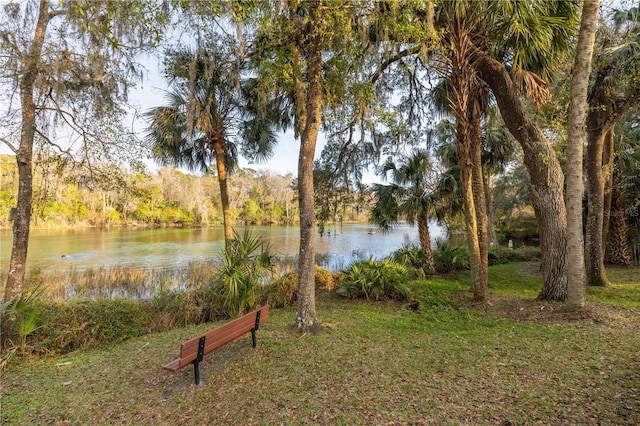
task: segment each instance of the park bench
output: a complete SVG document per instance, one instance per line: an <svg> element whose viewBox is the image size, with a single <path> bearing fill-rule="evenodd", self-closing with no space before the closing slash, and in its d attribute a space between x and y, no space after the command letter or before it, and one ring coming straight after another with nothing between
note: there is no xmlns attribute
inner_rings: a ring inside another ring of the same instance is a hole
<svg viewBox="0 0 640 426"><path fill-rule="evenodd" d="M161 368L174 372L190 364L194 365L195 384L199 385L200 380L199 365L205 355L217 349L243 335L250 331L252 335L252 346L256 348L256 332L260 326L267 320L269 305L264 306L248 313L225 324L200 335L190 339L182 343L179 356L172 361L162 366Z"/></svg>

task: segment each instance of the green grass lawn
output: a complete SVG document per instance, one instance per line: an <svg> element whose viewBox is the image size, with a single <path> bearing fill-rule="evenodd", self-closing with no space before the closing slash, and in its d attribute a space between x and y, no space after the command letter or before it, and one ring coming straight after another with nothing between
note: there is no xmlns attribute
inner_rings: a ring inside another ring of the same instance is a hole
<svg viewBox="0 0 640 426"><path fill-rule="evenodd" d="M29 359L2 372L2 424L117 424L180 425L203 424L367 425L372 424L488 425L607 425L640 424L640 269L610 271L613 287L589 290L590 305L580 316L564 312L562 305L534 301L541 284L539 271L530 264L510 264L491 267L490 284L491 301L484 305L469 304L468 277L465 273L419 282L420 308L416 313L397 304L356 302L331 297L318 301L317 310L323 329L320 335L297 337L289 332L296 308L273 310L266 324L258 332L258 349L252 349L249 334L207 356L201 366L202 384L194 386L192 367L172 374L160 368L177 354L181 341L213 327L206 324L136 338L108 349L74 353L64 357Z"/></svg>

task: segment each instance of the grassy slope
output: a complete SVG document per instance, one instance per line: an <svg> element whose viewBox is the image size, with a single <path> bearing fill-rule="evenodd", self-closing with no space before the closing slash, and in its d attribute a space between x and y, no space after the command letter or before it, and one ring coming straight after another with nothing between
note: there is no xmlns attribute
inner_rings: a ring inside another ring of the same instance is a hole
<svg viewBox="0 0 640 426"><path fill-rule="evenodd" d="M474 307L456 293L467 288L465 274L423 283L420 312L415 313L395 305L352 302L334 298L318 302L318 315L325 329L318 337L295 337L287 331L295 316L295 309L273 310L266 325L258 332L259 348L251 349L249 334L206 357L201 369L204 383L195 388L191 367L173 374L159 368L175 354L181 341L211 327L207 324L135 339L108 350L73 354L63 358L33 360L2 373L2 424L346 424L585 424L640 424L640 272L612 271L612 278L620 284L608 289L590 289L590 298L606 302L592 302L589 313L578 317L563 315L561 305L532 302L541 284L536 270L524 263L491 267L491 303ZM541 319L536 313L542 310L554 313ZM457 308L446 302L452 297ZM622 304L626 309L610 307Z"/></svg>

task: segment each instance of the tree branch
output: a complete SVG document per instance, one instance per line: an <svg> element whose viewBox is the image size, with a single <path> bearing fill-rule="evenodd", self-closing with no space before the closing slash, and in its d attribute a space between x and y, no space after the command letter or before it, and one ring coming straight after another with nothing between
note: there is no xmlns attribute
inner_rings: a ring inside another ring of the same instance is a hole
<svg viewBox="0 0 640 426"><path fill-rule="evenodd" d="M4 138L0 137L0 142L1 142L8 146L11 151L15 154L17 155L18 151L17 149L14 145Z"/></svg>
<svg viewBox="0 0 640 426"><path fill-rule="evenodd" d="M416 45L412 47L399 52L395 55L389 58L381 64L380 68L374 73L370 79L371 83L376 83L382 74L389 66L403 58L411 55L416 54L421 51L422 45Z"/></svg>
<svg viewBox="0 0 640 426"><path fill-rule="evenodd" d="M608 129L620 120L628 110L640 103L640 92L638 92L623 101L621 105L616 105L611 115L604 124L603 128Z"/></svg>

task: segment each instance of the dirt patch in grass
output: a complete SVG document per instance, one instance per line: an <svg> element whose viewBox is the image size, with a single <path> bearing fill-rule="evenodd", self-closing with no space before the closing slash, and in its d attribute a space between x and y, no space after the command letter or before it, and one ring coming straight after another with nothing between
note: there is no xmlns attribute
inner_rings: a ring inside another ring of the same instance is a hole
<svg viewBox="0 0 640 426"><path fill-rule="evenodd" d="M623 324L640 320L640 312L615 306L597 301L590 301L584 308L577 310L569 310L564 302L544 301L514 296L496 295L490 295L487 301L482 303L474 302L466 291L453 295L452 304L457 307L482 312L489 315L521 322L528 322L544 324L558 324L582 322L590 324L599 324L618 327Z"/></svg>

